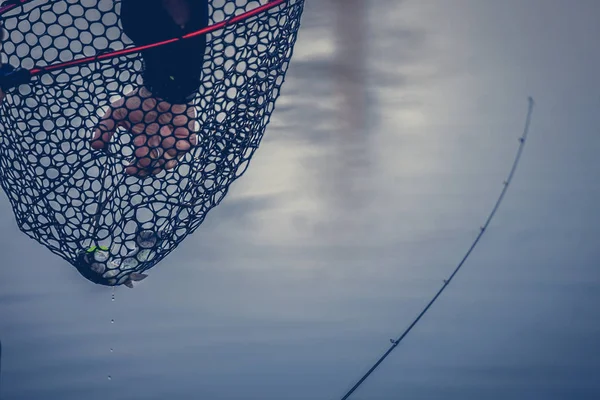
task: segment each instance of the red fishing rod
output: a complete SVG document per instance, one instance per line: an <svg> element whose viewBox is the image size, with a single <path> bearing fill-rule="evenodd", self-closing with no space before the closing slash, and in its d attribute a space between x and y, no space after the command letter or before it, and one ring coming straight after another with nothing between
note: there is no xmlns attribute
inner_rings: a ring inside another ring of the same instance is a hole
<svg viewBox="0 0 600 400"><path fill-rule="evenodd" d="M10 0L5 2L3 6L0 7L0 16L5 13L19 6L29 2L33 0Z"/></svg>

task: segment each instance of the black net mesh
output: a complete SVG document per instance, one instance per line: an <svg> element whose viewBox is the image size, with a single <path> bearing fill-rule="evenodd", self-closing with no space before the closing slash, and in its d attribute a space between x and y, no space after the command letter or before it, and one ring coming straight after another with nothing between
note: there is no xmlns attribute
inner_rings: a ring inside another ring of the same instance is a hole
<svg viewBox="0 0 600 400"><path fill-rule="evenodd" d="M204 56L194 92L182 103L171 103L153 93L153 87L144 87L145 52L121 56L40 74L7 94L0 111L0 182L8 197L21 230L76 267L87 278L99 284L116 285L130 282L131 277L154 266L202 223L208 211L222 200L232 182L244 173L263 136L286 72L299 26L304 0L289 0L281 4L207 34ZM120 0L61 0L57 1L34 1L3 15L2 63L32 69L120 50L136 46L123 31ZM210 0L208 11L210 26L268 4L268 0ZM186 55L179 53L177 62L186 63Z"/></svg>

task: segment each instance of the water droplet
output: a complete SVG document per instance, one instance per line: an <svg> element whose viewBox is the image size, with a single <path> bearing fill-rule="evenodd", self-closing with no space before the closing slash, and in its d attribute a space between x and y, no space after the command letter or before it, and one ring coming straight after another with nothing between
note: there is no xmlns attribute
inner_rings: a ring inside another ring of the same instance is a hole
<svg viewBox="0 0 600 400"><path fill-rule="evenodd" d="M115 351L114 350L113 348L110 348L110 351L111 353Z"/></svg>
<svg viewBox="0 0 600 400"><path fill-rule="evenodd" d="M113 320L115 319L111 319L111 324L114 324L115 321Z"/></svg>
<svg viewBox="0 0 600 400"><path fill-rule="evenodd" d="M110 375L108 375L108 380L112 380L112 376Z"/></svg>

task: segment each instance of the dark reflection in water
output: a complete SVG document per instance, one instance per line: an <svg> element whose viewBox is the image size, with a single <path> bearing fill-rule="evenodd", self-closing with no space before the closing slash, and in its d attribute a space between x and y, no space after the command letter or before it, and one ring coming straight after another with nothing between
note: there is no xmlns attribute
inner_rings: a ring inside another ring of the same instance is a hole
<svg viewBox="0 0 600 400"><path fill-rule="evenodd" d="M360 57L338 40L339 32L358 33L340 19L338 2L308 2L295 58L267 135L247 174L232 187L228 198L211 213L201 228L133 290L118 290L112 303L110 289L92 286L66 265L18 232L5 197L0 198L0 337L2 341L2 399L18 399L331 399L341 395L418 312L470 243L499 192L517 145L529 94L538 100L529 143L520 169L501 211L480 246L440 302L357 394L355 399L599 399L600 298L598 184L600 142L599 83L600 49L592 38L599 37L597 2L541 1L413 1L377 0L343 12L367 33ZM347 75L335 73L341 60L348 60L364 84L346 88ZM362 8L364 20L352 12Z"/></svg>
<svg viewBox="0 0 600 400"><path fill-rule="evenodd" d="M356 212L358 208L364 206L365 197L370 191L367 183L370 158L367 124L369 114L372 109L369 104L367 89L367 69L368 63L366 2L362 0L333 0L334 40L334 47L331 78L334 83L334 97L337 104L335 129L330 142L331 154L327 163L321 167L329 178L323 180L323 191L331 196L332 203L327 207L336 211L336 225L347 221L347 212Z"/></svg>

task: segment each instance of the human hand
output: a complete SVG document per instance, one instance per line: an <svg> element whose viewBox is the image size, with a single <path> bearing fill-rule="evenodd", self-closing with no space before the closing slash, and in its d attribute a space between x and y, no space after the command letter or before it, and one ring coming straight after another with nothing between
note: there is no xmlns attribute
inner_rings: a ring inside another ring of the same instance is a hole
<svg viewBox="0 0 600 400"><path fill-rule="evenodd" d="M174 168L182 157L198 142L196 116L195 107L185 104L171 104L161 99L155 98L144 86L133 91L112 104L95 129L91 143L92 148L99 150L105 149L118 128L122 127L130 131L133 136L134 160L124 169L127 174L143 177L152 174L157 174L164 169L169 170Z"/></svg>

